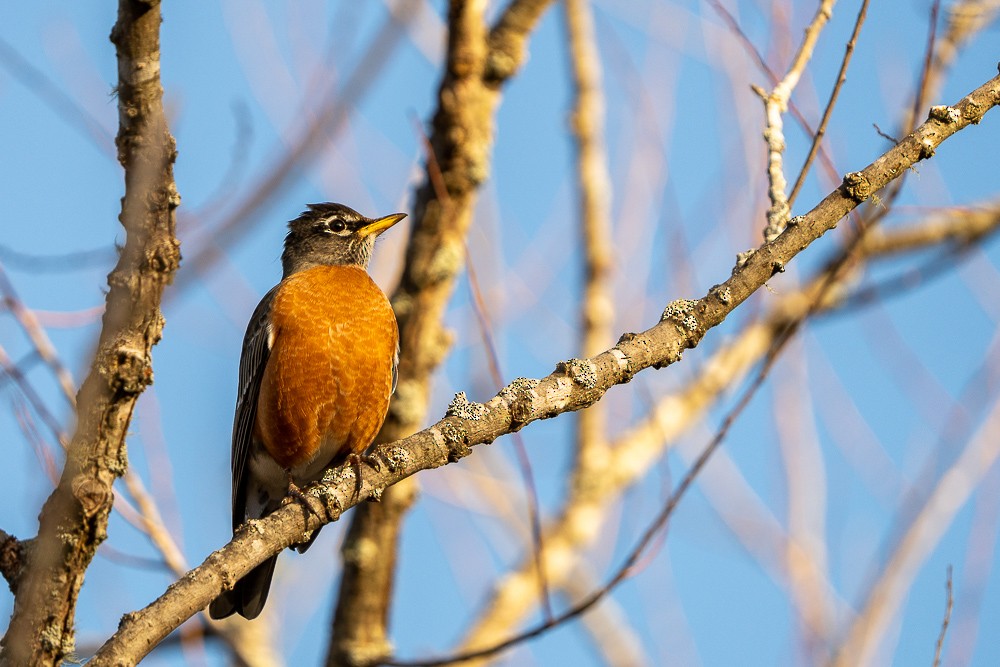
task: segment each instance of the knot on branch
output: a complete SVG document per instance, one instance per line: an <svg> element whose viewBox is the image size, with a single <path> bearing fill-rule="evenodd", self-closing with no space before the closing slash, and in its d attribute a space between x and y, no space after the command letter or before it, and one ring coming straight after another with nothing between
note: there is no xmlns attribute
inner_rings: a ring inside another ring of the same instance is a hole
<svg viewBox="0 0 1000 667"><path fill-rule="evenodd" d="M507 405L511 418L512 425L515 430L530 420L533 412L533 403L538 397L536 390L539 384L539 380L529 378L519 377L501 390L498 395Z"/></svg>
<svg viewBox="0 0 1000 667"><path fill-rule="evenodd" d="M961 119L962 114L957 108L945 105L939 105L930 107L928 118L949 124L959 122Z"/></svg>
<svg viewBox="0 0 1000 667"><path fill-rule="evenodd" d="M439 430L448 451L448 459L449 463L455 462L471 454L471 448L468 441L468 432L464 425L459 421L455 419L450 419L441 424Z"/></svg>
<svg viewBox="0 0 1000 667"><path fill-rule="evenodd" d="M592 389L597 386L597 367L595 363L589 360L574 359L558 362L555 369L555 373L560 373L569 377L575 382L587 389Z"/></svg>
<svg viewBox="0 0 1000 667"><path fill-rule="evenodd" d="M153 373L150 360L145 350L133 347L126 343L122 342L110 354L102 355L107 361L107 365L101 367L100 371L114 392L128 395L137 395L153 382Z"/></svg>
<svg viewBox="0 0 1000 667"><path fill-rule="evenodd" d="M677 326L680 333L697 332L699 328L699 323L694 314L699 302L695 300L685 299L678 299L668 304L661 316L660 321L673 321Z"/></svg>
<svg viewBox="0 0 1000 667"><path fill-rule="evenodd" d="M736 262L730 274L734 275L747 264L749 260L756 252L756 248L751 248L736 255Z"/></svg>
<svg viewBox="0 0 1000 667"><path fill-rule="evenodd" d="M166 274L167 279L172 278L173 273L178 269L181 260L180 243L173 235L159 238L159 242L151 242L146 250L146 264L148 268L157 273Z"/></svg>
<svg viewBox="0 0 1000 667"><path fill-rule="evenodd" d="M82 475L78 475L72 482L72 493L77 500L85 517L89 520L99 512L110 510L111 504L111 493L110 488L93 478Z"/></svg>
<svg viewBox="0 0 1000 667"><path fill-rule="evenodd" d="M465 392L460 390L453 398L446 411L446 416L451 416L474 421L478 421L484 418L488 411L484 404L469 401Z"/></svg>
<svg viewBox="0 0 1000 667"><path fill-rule="evenodd" d="M842 188L845 194L852 199L860 203L865 201L871 196L873 189L870 182L863 172L848 172L843 179Z"/></svg>
<svg viewBox="0 0 1000 667"><path fill-rule="evenodd" d="M390 446L388 447L376 447L366 461L378 471L381 471L383 464L390 473L394 473L404 468L408 463L410 459L410 454L408 450L402 447L396 446Z"/></svg>
<svg viewBox="0 0 1000 667"><path fill-rule="evenodd" d="M981 120L987 109L974 100L968 99L962 109L962 114L967 121L972 124L978 124Z"/></svg>
<svg viewBox="0 0 1000 667"><path fill-rule="evenodd" d="M722 285L714 285L709 291L710 295L715 297L722 305L730 305L732 298L731 290L728 286Z"/></svg>
<svg viewBox="0 0 1000 667"><path fill-rule="evenodd" d="M920 159L928 159L934 156L936 149L935 143L928 137L924 137L920 142Z"/></svg>
<svg viewBox="0 0 1000 667"><path fill-rule="evenodd" d="M610 352L617 364L619 369L621 383L629 383L634 376L636 372L628 355L622 350L618 346L611 348ZM621 343L622 339L618 342Z"/></svg>

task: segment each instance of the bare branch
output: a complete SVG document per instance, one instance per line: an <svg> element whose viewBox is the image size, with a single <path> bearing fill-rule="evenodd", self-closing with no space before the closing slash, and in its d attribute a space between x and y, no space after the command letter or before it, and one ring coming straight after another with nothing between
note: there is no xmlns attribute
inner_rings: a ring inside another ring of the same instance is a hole
<svg viewBox="0 0 1000 667"><path fill-rule="evenodd" d="M941 658L944 644L952 613L954 600L953 597L952 566L947 567L946 584L946 604L945 613L942 621L941 628L935 647L934 659L932 663L933 667L939 667L941 663Z"/></svg>
<svg viewBox="0 0 1000 667"><path fill-rule="evenodd" d="M767 213L767 225L764 232L764 239L769 241L779 234L789 218L789 204L785 189L787 184L784 173L783 156L786 145L783 130L783 115L787 109L790 97L811 57L820 33L830 18L836 0L822 0L813 19L806 29L804 38L786 74L769 93L756 89L764 103L766 120L764 136L768 149L768 166L767 170L769 186L768 193L771 205Z"/></svg>
<svg viewBox="0 0 1000 667"><path fill-rule="evenodd" d="M857 16L851 37L846 45L839 72L819 125L813 136L809 151L793 187L788 197L787 204L789 211L793 205L802 186L825 135L825 131L842 88L846 80L847 69L852 57L860 31L866 17L869 0L863 0Z"/></svg>
<svg viewBox="0 0 1000 667"><path fill-rule="evenodd" d="M323 502L324 518L293 503L239 530L231 543L218 551L142 611L125 616L118 632L106 643L91 664L102 665L136 661L180 623L205 606L222 591L268 557L303 539L305 533L339 517L345 509L420 470L440 466L467 456L472 447L520 429L534 421L590 406L611 387L631 380L635 374L651 367L660 368L678 361L683 350L697 345L701 338L819 236L835 226L843 216L918 161L930 156L940 143L969 124L979 122L988 110L1000 103L1000 77L995 77L952 107L938 107L916 131L864 169L846 176L844 184L770 243L766 243L734 269L732 276L698 301L680 300L669 305L661 322L643 333L624 335L615 347L591 358L560 363L555 372L539 380L517 379L484 405L455 400L447 416L432 427L380 449L382 469L363 468L360 495L352 468L339 468L328 474L325 484L315 485L306 492Z"/></svg>
<svg viewBox="0 0 1000 667"><path fill-rule="evenodd" d="M105 536L113 496L112 481L126 471L125 437L137 397L152 380L151 348L160 338L164 321L158 309L165 286L170 282L181 258L174 232L174 209L180 203L171 169L176 152L164 118L159 70L159 3L121 0L112 39L118 49L120 129L117 140L119 159L125 169L126 186L120 219L128 235L117 266L109 277L108 305L94 362L78 396L78 423L59 484L42 509L37 544L26 567L0 660L12 664L56 665L72 650L75 604L85 571Z"/></svg>

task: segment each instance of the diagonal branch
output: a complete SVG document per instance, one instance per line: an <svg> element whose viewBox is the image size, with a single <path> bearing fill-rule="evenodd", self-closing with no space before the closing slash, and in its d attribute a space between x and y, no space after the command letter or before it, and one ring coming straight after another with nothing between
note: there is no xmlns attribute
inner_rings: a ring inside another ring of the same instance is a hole
<svg viewBox="0 0 1000 667"><path fill-rule="evenodd" d="M837 224L841 218L916 163L932 155L935 148L958 131L981 120L985 113L1000 103L1000 77L995 77L951 107L933 107L929 119L910 135L864 169L845 176L844 183L772 241L761 246L734 269L730 277L697 301L681 300L669 304L660 323L641 333L623 335L616 346L589 359L560 362L553 373L536 381L520 377L483 405L455 399L446 417L424 430L380 449L384 464L378 469L362 467L360 481L349 466L331 470L322 484L313 485L306 492L322 503L323 517L315 512L305 512L300 504L288 504L262 520L251 522L238 531L230 543L213 554L143 610L124 616L117 633L104 645L90 665L104 665L136 662L165 636L265 559L302 540L306 532L339 518L346 509L421 470L447 465L470 454L472 446L489 442L532 423L592 405L613 386L627 382L644 369L665 367L679 360L683 349L695 347L708 330L720 324L735 308L762 287L796 255Z"/></svg>

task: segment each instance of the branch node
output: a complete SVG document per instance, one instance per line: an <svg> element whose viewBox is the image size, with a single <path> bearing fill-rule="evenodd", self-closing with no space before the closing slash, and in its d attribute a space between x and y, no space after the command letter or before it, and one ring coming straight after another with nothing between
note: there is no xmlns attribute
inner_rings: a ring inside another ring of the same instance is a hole
<svg viewBox="0 0 1000 667"><path fill-rule="evenodd" d="M478 421L484 418L488 411L484 404L469 401L465 392L460 390L453 398L446 411L445 416L450 416L473 421Z"/></svg>
<svg viewBox="0 0 1000 667"><path fill-rule="evenodd" d="M860 203L865 201L872 193L872 187L866 175L862 172L849 172L844 176L842 187L846 195L852 199Z"/></svg>
<svg viewBox="0 0 1000 667"><path fill-rule="evenodd" d="M939 105L930 107L928 118L949 124L960 122L962 114L957 108L945 105Z"/></svg>
<svg viewBox="0 0 1000 667"><path fill-rule="evenodd" d="M110 489L96 479L85 475L78 475L73 481L72 485L73 495L80 504L84 516L91 518L103 509L110 509L111 503L111 496Z"/></svg>
<svg viewBox="0 0 1000 667"><path fill-rule="evenodd" d="M685 299L678 299L668 304L661 316L660 321L663 322L669 320L674 321L678 326L678 330L682 333L691 332L695 332L699 329L699 324L694 312L699 302L697 300Z"/></svg>
<svg viewBox="0 0 1000 667"><path fill-rule="evenodd" d="M709 294L717 298L720 303L727 306L731 301L732 296L730 288L728 286L716 285L709 290Z"/></svg>
<svg viewBox="0 0 1000 667"><path fill-rule="evenodd" d="M383 464L390 473L395 473L402 469L409 463L410 455L407 449L396 446L390 446L386 447L380 446L373 449L372 453L365 460L374 468L378 471L381 471Z"/></svg>
<svg viewBox="0 0 1000 667"><path fill-rule="evenodd" d="M506 402L511 415L512 425L517 426L529 422L533 411L533 401L538 397L535 390L539 384L539 380L530 378L519 377L501 390L498 395Z"/></svg>
<svg viewBox="0 0 1000 667"><path fill-rule="evenodd" d="M920 155L921 159L928 159L935 154L935 144L930 137L924 137L920 142Z"/></svg>
<svg viewBox="0 0 1000 667"><path fill-rule="evenodd" d="M560 373L569 377L575 382L588 389L591 389L597 386L597 368L593 361L572 358L566 361L561 361L556 364L555 373Z"/></svg>
<svg viewBox="0 0 1000 667"><path fill-rule="evenodd" d="M756 252L756 248L751 248L736 255L736 263L731 273L734 275L747 264L749 260Z"/></svg>
<svg viewBox="0 0 1000 667"><path fill-rule="evenodd" d="M137 395L153 382L153 373L149 358L144 350L122 344L108 356L111 365L101 367L102 374L107 378L109 385L115 392L119 392L124 395Z"/></svg>
<svg viewBox="0 0 1000 667"><path fill-rule="evenodd" d="M614 347L609 351L615 358L621 373L621 382L626 383L630 382L636 372L632 365L628 355L618 347Z"/></svg>
<svg viewBox="0 0 1000 667"><path fill-rule="evenodd" d="M468 433L463 424L455 419L444 422L439 429L448 450L448 459L449 463L455 462L471 454L471 448L468 442Z"/></svg>
<svg viewBox="0 0 1000 667"><path fill-rule="evenodd" d="M981 120L987 109L974 100L968 98L962 110L962 114L967 121L972 124L978 124Z"/></svg>

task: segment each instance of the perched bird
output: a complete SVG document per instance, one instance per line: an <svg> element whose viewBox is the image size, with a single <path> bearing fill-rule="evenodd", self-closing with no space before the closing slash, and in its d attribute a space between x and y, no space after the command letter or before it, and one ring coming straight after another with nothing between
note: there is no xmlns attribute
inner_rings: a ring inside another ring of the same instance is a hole
<svg viewBox="0 0 1000 667"><path fill-rule="evenodd" d="M406 216L401 212L372 220L339 203L310 204L307 210L290 223L282 255L283 279L263 297L251 318L244 338L232 440L232 521L234 533L247 519L261 518L279 507L291 490L319 479L325 469L367 449L382 425L396 381L399 329L387 298L366 272L376 237ZM248 620L257 617L265 604L277 556L258 566L212 602L209 615L219 620L236 612ZM297 547L301 553L312 542Z"/></svg>

